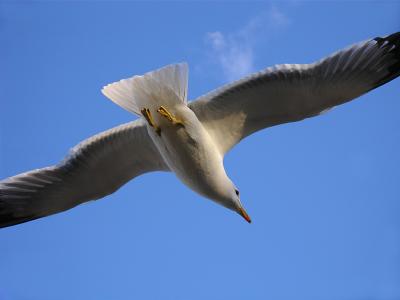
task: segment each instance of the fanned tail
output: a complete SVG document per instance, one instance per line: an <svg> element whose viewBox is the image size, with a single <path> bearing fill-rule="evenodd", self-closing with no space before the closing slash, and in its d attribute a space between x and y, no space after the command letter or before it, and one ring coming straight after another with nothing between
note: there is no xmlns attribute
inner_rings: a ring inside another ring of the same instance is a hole
<svg viewBox="0 0 400 300"><path fill-rule="evenodd" d="M103 94L115 103L130 112L140 115L143 107L156 109L161 105L172 105L177 102L187 103L188 68L187 63L180 63L166 66L162 68L145 74L141 76L136 76L106 85L102 90Z"/></svg>

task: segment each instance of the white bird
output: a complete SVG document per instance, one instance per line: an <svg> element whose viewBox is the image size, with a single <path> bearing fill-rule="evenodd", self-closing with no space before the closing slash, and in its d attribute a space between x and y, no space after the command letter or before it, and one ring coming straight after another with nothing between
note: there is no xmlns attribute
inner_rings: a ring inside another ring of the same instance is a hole
<svg viewBox="0 0 400 300"><path fill-rule="evenodd" d="M384 37L379 37L353 45L315 63L278 65L264 70L222 87L191 102L187 103L188 68L185 63L168 66L141 76L137 76L107 85L102 90L103 94L128 111L141 116L138 120L116 127L85 140L72 149L67 157L57 165L20 174L0 181L0 228L32 220L67 210L85 202L101 198L114 192L124 184L138 175L152 171L172 171L185 184L198 193L238 213L250 223L250 218L242 206L238 189L226 174L223 163L224 155L241 140L256 131L279 124L297 121L318 115L333 107L351 100L400 76L400 32Z"/></svg>

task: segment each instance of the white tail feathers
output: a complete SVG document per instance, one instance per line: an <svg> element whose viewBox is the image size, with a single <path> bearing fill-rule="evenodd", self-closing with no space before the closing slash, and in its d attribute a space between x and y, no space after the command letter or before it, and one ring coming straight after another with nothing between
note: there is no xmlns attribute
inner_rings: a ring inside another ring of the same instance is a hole
<svg viewBox="0 0 400 300"><path fill-rule="evenodd" d="M140 115L140 111L143 107L156 109L161 105L172 105L179 101L187 104L188 74L188 67L186 63L179 64L169 65L157 70L145 74L141 76L136 76L106 85L102 90L103 94L115 103L130 112Z"/></svg>

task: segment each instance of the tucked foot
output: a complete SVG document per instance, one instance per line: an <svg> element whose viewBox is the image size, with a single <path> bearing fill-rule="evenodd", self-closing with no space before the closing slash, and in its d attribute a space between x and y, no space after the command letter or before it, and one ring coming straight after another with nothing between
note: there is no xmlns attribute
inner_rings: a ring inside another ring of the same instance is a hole
<svg viewBox="0 0 400 300"><path fill-rule="evenodd" d="M150 126L153 127L156 132L160 137L161 135L161 130L155 123L152 117L150 110L148 108L145 108L141 109L141 112L144 117Z"/></svg>
<svg viewBox="0 0 400 300"><path fill-rule="evenodd" d="M184 123L180 120L178 119L169 112L164 106L160 106L158 110L156 111L159 113L163 116L173 124L175 125L179 125L183 127L184 127Z"/></svg>

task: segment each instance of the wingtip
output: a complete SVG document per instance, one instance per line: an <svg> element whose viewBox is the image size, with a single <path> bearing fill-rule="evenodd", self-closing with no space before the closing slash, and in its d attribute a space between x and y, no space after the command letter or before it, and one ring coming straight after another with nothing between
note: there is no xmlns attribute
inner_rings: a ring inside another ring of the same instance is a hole
<svg viewBox="0 0 400 300"><path fill-rule="evenodd" d="M373 88L374 89L400 76L400 32L397 32L390 35L382 37L377 37L372 40L376 41L379 48L385 51L386 61L390 63L387 68L388 74L382 78L377 81Z"/></svg>

